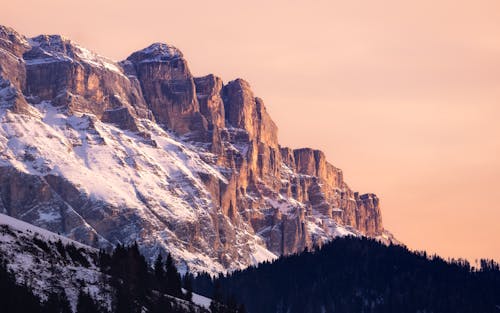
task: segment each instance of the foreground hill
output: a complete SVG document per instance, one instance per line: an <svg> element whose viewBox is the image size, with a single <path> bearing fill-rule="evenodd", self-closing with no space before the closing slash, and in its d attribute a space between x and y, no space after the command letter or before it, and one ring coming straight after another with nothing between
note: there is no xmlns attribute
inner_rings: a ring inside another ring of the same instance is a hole
<svg viewBox="0 0 500 313"><path fill-rule="evenodd" d="M159 312L168 313L208 313L209 299L196 294L188 296L181 289L181 280L174 266L165 262L166 272L163 272L163 263L156 262L155 273L140 254L136 246L126 247L119 246L112 254L105 253L5 215L0 214L0 311L4 313L68 313L72 312L113 313Z"/></svg>
<svg viewBox="0 0 500 313"><path fill-rule="evenodd" d="M282 255L295 253L345 234L364 235L390 241L392 237L383 227L378 198L373 194L357 194L346 184L341 170L328 163L323 152L309 148L292 149L278 145L278 129L266 111L263 101L255 96L247 82L237 79L225 84L216 76L193 77L180 50L167 44L157 43L131 54L126 60L118 63L100 56L66 38L56 35L43 35L28 39L12 29L0 26L0 212L28 222L94 247L106 247L137 242L150 261L160 252L170 251L186 270L216 272L237 269Z"/></svg>
<svg viewBox="0 0 500 313"><path fill-rule="evenodd" d="M393 312L445 312L496 313L500 312L500 265L492 261L482 260L479 268L471 268L467 262L462 260L445 261L437 256L430 257L423 253L412 252L404 247L392 245L386 246L374 240L346 237L336 239L313 252L305 252L301 254L281 258L271 263L266 263L224 276L212 281L205 275L200 275L195 281L195 291L220 298L233 296L236 300L245 304L249 313L277 313L378 312L382 313Z"/></svg>

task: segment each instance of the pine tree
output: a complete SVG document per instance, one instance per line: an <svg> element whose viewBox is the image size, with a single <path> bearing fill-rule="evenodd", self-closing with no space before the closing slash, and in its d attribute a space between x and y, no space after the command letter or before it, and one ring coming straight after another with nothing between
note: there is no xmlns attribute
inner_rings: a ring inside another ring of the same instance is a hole
<svg viewBox="0 0 500 313"><path fill-rule="evenodd" d="M182 289L181 277L174 263L172 256L168 254L165 266L166 274L165 272L166 280L166 292L171 295L177 297L182 298L183 294Z"/></svg>
<svg viewBox="0 0 500 313"><path fill-rule="evenodd" d="M154 264L154 272L155 282L159 291L164 293L165 289L165 272L163 260L161 254L158 254Z"/></svg>
<svg viewBox="0 0 500 313"><path fill-rule="evenodd" d="M80 291L78 298L76 310L76 313L94 313L99 312L99 308L90 295L84 292Z"/></svg>
<svg viewBox="0 0 500 313"><path fill-rule="evenodd" d="M115 313L134 313L138 311L134 307L134 302L131 295L125 287L119 287L116 293Z"/></svg>
<svg viewBox="0 0 500 313"><path fill-rule="evenodd" d="M216 281L215 283L213 297L212 295L212 300L209 307L211 312L212 313L224 313L224 307L222 303L223 302L223 298L222 289L219 281Z"/></svg>
<svg viewBox="0 0 500 313"><path fill-rule="evenodd" d="M48 300L44 303L43 308L43 312L46 313L72 313L69 302L65 293L64 292L56 293L55 292L51 292L48 296Z"/></svg>
<svg viewBox="0 0 500 313"><path fill-rule="evenodd" d="M216 301L212 300L209 307L211 313L224 313L224 309L223 305Z"/></svg>
<svg viewBox="0 0 500 313"><path fill-rule="evenodd" d="M147 263L145 259L140 253L136 242L132 246L126 247L119 245L115 250L111 258L110 266L111 284L117 292L115 303L116 311L121 313L130 312L137 312L141 303L145 303L152 288L148 285L150 276Z"/></svg>
<svg viewBox="0 0 500 313"><path fill-rule="evenodd" d="M5 261L1 259L2 256L0 255L0 311L3 313L16 313L20 312L27 313L38 313L42 312L42 305L39 298L32 294L32 289L24 285L17 285L14 275L10 272L7 269Z"/></svg>
<svg viewBox="0 0 500 313"><path fill-rule="evenodd" d="M246 308L244 304L240 304L237 312L240 313L246 313Z"/></svg>
<svg viewBox="0 0 500 313"><path fill-rule="evenodd" d="M227 303L227 307L229 312L236 312L238 308L238 304L234 295L232 295L228 298Z"/></svg>
<svg viewBox="0 0 500 313"><path fill-rule="evenodd" d="M187 272L183 278L183 286L186 291L185 295L185 299L191 302L192 302L193 292L192 282L193 280L193 276L191 273Z"/></svg>

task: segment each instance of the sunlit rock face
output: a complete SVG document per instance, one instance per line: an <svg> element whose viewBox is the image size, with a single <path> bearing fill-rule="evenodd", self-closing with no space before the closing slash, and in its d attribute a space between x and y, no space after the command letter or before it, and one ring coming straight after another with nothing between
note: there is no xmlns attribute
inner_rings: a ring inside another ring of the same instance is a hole
<svg viewBox="0 0 500 313"><path fill-rule="evenodd" d="M57 35L42 35L29 40L31 48L23 54L26 70L26 80L24 92L29 101L36 104L42 101L51 101L53 105L67 109L68 114L75 112L84 112L93 114L109 123L115 123L134 131L138 130L135 118L152 118L152 114L144 100L139 81L126 76L120 66L114 62L99 56L67 39Z"/></svg>
<svg viewBox="0 0 500 313"><path fill-rule="evenodd" d="M189 132L198 132L202 137L207 129L207 122L201 113L196 95L195 84L194 79L182 54L178 49L169 45L161 43L156 43L144 49L134 53L125 60L128 76L137 77L140 82L144 97L155 117L158 123L180 134L185 134Z"/></svg>
<svg viewBox="0 0 500 313"><path fill-rule="evenodd" d="M255 96L248 82L239 78L226 84L217 76L193 77L181 52L173 46L157 43L132 54L125 60L117 63L100 56L61 36L40 36L28 39L3 26L0 33L0 211L28 222L94 246L104 247L137 241L148 258L169 250L184 267L194 271L216 272L237 269L285 254L296 253L342 235L366 235L388 241L395 240L382 226L379 198L372 194L361 195L348 188L341 170L328 163L323 152L309 148L293 149L278 145L278 128L267 112L263 101Z"/></svg>

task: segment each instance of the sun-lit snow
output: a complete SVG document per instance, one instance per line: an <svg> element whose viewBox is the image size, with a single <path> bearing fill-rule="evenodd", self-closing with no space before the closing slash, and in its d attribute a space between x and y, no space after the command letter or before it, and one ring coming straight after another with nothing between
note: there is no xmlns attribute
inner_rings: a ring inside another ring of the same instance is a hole
<svg viewBox="0 0 500 313"><path fill-rule="evenodd" d="M175 47L171 45L164 43L154 43L149 46L135 53L137 55L141 56L140 62L142 63L157 62L168 61L174 58L181 57L182 53Z"/></svg>
<svg viewBox="0 0 500 313"><path fill-rule="evenodd" d="M218 168L204 161L201 157L209 154L180 141L151 121L143 120L141 128L152 138L147 140L139 134L120 129L110 124L102 123L94 115L84 114L66 115L62 109L52 106L50 102L43 102L36 106L38 117L14 114L5 109L0 115L0 166L10 166L28 174L42 176L50 174L63 177L68 180L93 201L101 201L117 210L116 214L133 214L150 223L148 235L143 237L141 242L151 247L163 248L170 252L179 260L186 260L191 270L218 272L227 270L219 261L207 255L207 250L212 249L208 243L199 243L206 248L194 249L172 229L172 224L193 223L211 226L213 204L209 193L197 173L207 173L226 181ZM265 242L247 226L237 230L236 239L245 247L240 253L250 253L250 259L256 262L277 257L265 248ZM42 225L48 221L60 218L58 211L52 211L40 211L37 224ZM138 240L139 231L134 224L129 224L130 230L120 228L121 232L129 236L126 243ZM235 268L243 267L249 264L242 263Z"/></svg>
<svg viewBox="0 0 500 313"><path fill-rule="evenodd" d="M71 62L83 62L93 67L102 68L116 73L126 77L123 73L123 70L113 61L101 56L96 53L85 48L73 41L60 35L44 36L43 35L28 40L31 47L35 47L39 49L41 53L35 58L28 57L25 61L27 65L31 65L64 61ZM73 50L74 55L67 52L65 45L70 45ZM42 40L48 40L50 44L46 45Z"/></svg>

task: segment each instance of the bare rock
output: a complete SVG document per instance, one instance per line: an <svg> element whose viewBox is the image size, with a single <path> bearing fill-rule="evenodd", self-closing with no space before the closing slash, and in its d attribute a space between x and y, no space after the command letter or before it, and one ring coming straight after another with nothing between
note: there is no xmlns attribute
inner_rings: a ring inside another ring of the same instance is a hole
<svg viewBox="0 0 500 313"><path fill-rule="evenodd" d="M234 127L243 129L248 132L250 140L254 140L265 143L270 146L277 147L277 127L268 114L261 99L255 98L248 82L241 79L237 79L228 83L224 88L224 101L226 120Z"/></svg>
<svg viewBox="0 0 500 313"><path fill-rule="evenodd" d="M0 74L5 80L9 80L15 88L21 90L25 87L26 74L24 62L22 57L23 53L29 49L29 45L26 38L10 28L0 25Z"/></svg>
<svg viewBox="0 0 500 313"><path fill-rule="evenodd" d="M216 127L220 129L225 128L225 119L224 104L222 98L222 91L223 83L220 78L212 74L203 77L193 78L196 86L196 94L200 107L200 111L207 120L211 128Z"/></svg>
<svg viewBox="0 0 500 313"><path fill-rule="evenodd" d="M126 108L132 116L140 118L152 118L137 83L127 78L119 65L110 60L101 57L69 40L57 35L42 35L31 39L31 49L24 53L24 59L26 63L27 78L24 93L35 102L46 101L51 101L55 104L66 108L71 112L93 113L100 119L106 111ZM117 124L128 125L136 124L129 121Z"/></svg>
<svg viewBox="0 0 500 313"><path fill-rule="evenodd" d="M136 52L129 56L123 63L132 63L125 66L128 70L127 74L131 76L136 76L141 84L143 95L157 122L174 131L182 135L193 132L203 135L209 127L206 120L200 112L199 105L196 96L194 79L189 70L187 63L184 59L182 53L174 47L163 43L156 43L146 48Z"/></svg>

